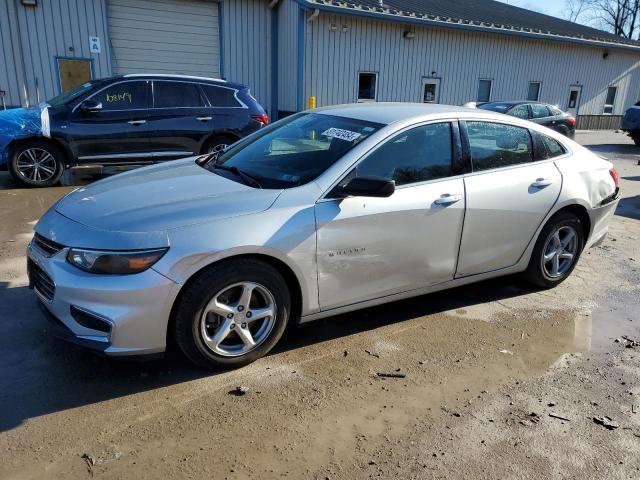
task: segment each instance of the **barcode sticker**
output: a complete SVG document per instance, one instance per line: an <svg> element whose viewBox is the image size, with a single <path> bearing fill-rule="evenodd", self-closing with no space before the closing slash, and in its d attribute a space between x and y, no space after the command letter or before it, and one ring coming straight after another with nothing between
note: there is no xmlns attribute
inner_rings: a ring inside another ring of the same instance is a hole
<svg viewBox="0 0 640 480"><path fill-rule="evenodd" d="M350 142L355 140L362 135L359 133L337 128L330 128L323 132L322 131L322 135L331 138L336 138Z"/></svg>

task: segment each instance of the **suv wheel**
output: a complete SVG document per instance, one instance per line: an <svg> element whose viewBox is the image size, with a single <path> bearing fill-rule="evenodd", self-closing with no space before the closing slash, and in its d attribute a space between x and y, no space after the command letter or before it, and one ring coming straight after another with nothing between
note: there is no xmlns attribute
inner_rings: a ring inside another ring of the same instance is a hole
<svg viewBox="0 0 640 480"><path fill-rule="evenodd" d="M203 154L221 153L231 144L235 143L236 139L226 136L216 136L211 139L207 142L203 148Z"/></svg>
<svg viewBox="0 0 640 480"><path fill-rule="evenodd" d="M584 245L583 227L578 217L568 212L560 212L551 218L542 231L535 245L525 276L528 280L538 286L545 288L551 288L559 284L569 276L577 264Z"/></svg>
<svg viewBox="0 0 640 480"><path fill-rule="evenodd" d="M263 262L249 259L239 259L227 261L209 268L190 285L179 300L174 321L174 335L177 344L189 359L198 365L208 368L226 368L243 366L267 354L280 339L287 325L291 304L289 291L286 282L276 269Z"/></svg>
<svg viewBox="0 0 640 480"><path fill-rule="evenodd" d="M9 163L9 170L13 178L22 185L34 187L45 187L55 185L59 180L64 170L63 154L59 149L47 142L38 140L32 140L21 144L11 152Z"/></svg>

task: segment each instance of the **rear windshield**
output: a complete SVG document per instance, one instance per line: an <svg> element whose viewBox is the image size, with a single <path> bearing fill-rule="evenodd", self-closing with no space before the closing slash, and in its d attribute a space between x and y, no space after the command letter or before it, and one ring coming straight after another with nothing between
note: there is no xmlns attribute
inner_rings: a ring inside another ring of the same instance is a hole
<svg viewBox="0 0 640 480"><path fill-rule="evenodd" d="M504 113L515 105L513 103L499 102L492 102L490 103L486 103L478 106L478 108L492 111L502 113Z"/></svg>
<svg viewBox="0 0 640 480"><path fill-rule="evenodd" d="M262 130L257 134L239 142L221 155L205 164L205 168L231 179L241 181L228 170L233 167L239 171L256 179L262 188L289 188L305 184L312 181L358 144L384 126L383 124L337 116L313 113L303 113L295 115Z"/></svg>

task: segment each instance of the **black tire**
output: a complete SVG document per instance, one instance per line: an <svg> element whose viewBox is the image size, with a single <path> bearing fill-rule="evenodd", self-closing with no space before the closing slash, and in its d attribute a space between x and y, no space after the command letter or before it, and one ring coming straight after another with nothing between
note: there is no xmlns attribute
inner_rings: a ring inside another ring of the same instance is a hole
<svg viewBox="0 0 640 480"><path fill-rule="evenodd" d="M236 142L238 140L234 137L229 135L216 135L210 139L203 145L202 150L202 154L212 153L217 148L226 147Z"/></svg>
<svg viewBox="0 0 640 480"><path fill-rule="evenodd" d="M36 139L20 143L20 144L11 150L8 167L10 173L16 182L24 186L33 187L49 187L57 184L64 171L64 156L60 149L49 142ZM33 169L26 171L24 166L19 167L19 162L30 161L29 152L34 152L42 157L37 157L42 163L34 177L32 178Z"/></svg>
<svg viewBox="0 0 640 480"><path fill-rule="evenodd" d="M277 270L268 264L258 260L248 259L236 259L215 264L203 272L188 286L179 299L173 320L173 336L181 351L196 365L211 369L221 369L241 367L255 361L268 353L281 338L287 326L291 309L291 302L289 289L285 280ZM253 349L239 356L226 356L216 353L206 345L201 330L201 320L206 306L216 294L231 286L242 282L251 282L265 287L275 300L275 321L265 339Z"/></svg>
<svg viewBox="0 0 640 480"><path fill-rule="evenodd" d="M640 146L640 132L634 132L630 133L630 136L634 142L634 143L636 146Z"/></svg>
<svg viewBox="0 0 640 480"><path fill-rule="evenodd" d="M550 219L542 230L537 240L533 250L527 270L524 273L524 278L538 287L547 288L552 288L563 282L572 272L579 260L582 251L584 247L584 231L583 226L578 217L569 212L559 212ZM558 229L571 229L575 234L575 252L572 261L566 270L556 276L551 276L545 267L543 257L545 248L551 240L551 238Z"/></svg>

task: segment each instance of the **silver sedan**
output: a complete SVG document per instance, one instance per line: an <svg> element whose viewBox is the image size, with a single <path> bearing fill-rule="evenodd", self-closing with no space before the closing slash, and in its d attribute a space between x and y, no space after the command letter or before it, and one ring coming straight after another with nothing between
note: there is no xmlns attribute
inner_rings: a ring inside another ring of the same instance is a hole
<svg viewBox="0 0 640 480"><path fill-rule="evenodd" d="M28 249L28 267L31 285L60 336L110 355L145 355L163 353L170 337L193 362L206 367L242 366L268 353L289 325L518 272L541 288L555 287L570 275L584 249L602 240L618 200L618 177L611 164L558 133L526 121L486 111L444 106L381 103L332 107L295 114L253 134L220 153L147 167L97 182L63 197L40 219Z"/></svg>

